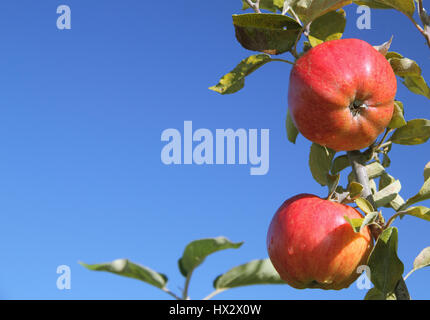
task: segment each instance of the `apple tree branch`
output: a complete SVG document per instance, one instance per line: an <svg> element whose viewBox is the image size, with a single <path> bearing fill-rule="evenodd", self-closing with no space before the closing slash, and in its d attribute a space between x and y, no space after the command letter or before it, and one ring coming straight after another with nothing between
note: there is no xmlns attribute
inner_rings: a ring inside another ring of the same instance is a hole
<svg viewBox="0 0 430 320"><path fill-rule="evenodd" d="M359 151L349 151L347 153L357 182L364 186L363 187L362 196L370 202L375 209L376 207L370 187L369 180L365 166L363 162L363 154ZM402 277L397 284L394 292L396 296L397 300L411 300L405 281ZM378 236L382 231L372 224L369 227L376 242Z"/></svg>

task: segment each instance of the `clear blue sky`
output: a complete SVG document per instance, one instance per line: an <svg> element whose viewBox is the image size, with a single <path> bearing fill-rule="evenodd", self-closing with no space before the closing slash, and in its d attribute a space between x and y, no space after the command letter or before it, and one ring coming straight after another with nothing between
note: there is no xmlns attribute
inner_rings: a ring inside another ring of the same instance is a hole
<svg viewBox="0 0 430 320"><path fill-rule="evenodd" d="M325 196L327 191L314 182L307 165L310 142L300 137L296 146L287 142L284 125L287 105L286 98L290 66L282 63L270 63L247 79L245 89L235 95L221 96L207 89L242 59L252 54L235 41L230 15L241 12L241 1L206 1L152 2L135 0L121 1L40 1L2 1L0 8L1 69L0 74L0 213L0 299L161 299L170 298L159 290L141 282L105 273L90 272L79 265L78 261L94 263L126 257L169 275L171 290L183 286L183 279L177 269L177 261L187 243L195 239L223 235L234 241L246 241L241 249L224 251L213 255L196 271L190 289L191 298L202 298L212 291L212 279L236 265L267 256L265 240L268 225L274 213L284 200L298 193L306 192ZM254 128L270 128L270 170L266 176L249 176L249 166L238 165L228 166L166 166L160 161L161 133L166 128L182 128L184 120L191 120L195 128L221 129ZM393 11L372 11L372 30L359 31L355 26L356 6L349 6L345 37L355 37L380 45L394 35L392 49L420 62L424 75L430 80L429 49L407 18ZM256 286L230 290L218 296L224 299L360 299L366 294L354 286L342 291L298 290L282 286ZM405 199L416 193L423 183L422 169L430 159L429 144L412 147L395 146L392 152L393 164L389 172L403 182ZM430 224L407 216L395 224L400 227L399 254L408 272L415 256L430 243L428 236ZM407 119L430 117L430 100L408 92L399 82L398 99L404 101ZM414 299L429 298L430 270L424 269L412 275L407 281ZM65 3L72 8L72 31L59 31L56 27L56 7ZM72 268L72 290L62 291L56 289L56 267L64 263Z"/></svg>

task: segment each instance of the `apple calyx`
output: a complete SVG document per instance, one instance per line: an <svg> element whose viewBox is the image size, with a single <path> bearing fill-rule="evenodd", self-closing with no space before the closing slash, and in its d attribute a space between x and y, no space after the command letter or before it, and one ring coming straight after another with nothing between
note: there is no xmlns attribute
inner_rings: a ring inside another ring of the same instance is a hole
<svg viewBox="0 0 430 320"><path fill-rule="evenodd" d="M362 110L367 108L368 106L362 101L358 100L354 100L349 106L350 111L353 117L355 117L360 114Z"/></svg>

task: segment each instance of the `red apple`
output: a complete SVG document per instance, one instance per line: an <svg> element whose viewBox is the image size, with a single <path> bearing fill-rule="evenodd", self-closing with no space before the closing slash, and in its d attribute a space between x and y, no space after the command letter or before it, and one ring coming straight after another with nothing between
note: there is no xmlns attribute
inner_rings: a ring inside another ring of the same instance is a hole
<svg viewBox="0 0 430 320"><path fill-rule="evenodd" d="M297 128L305 137L311 141L338 151L346 151L357 150L367 147L372 144L388 125L392 117L394 109L394 102L397 86L396 77L389 63L383 55L366 42L358 39L344 39L325 42L311 49L296 61L290 75L288 99L292 119Z"/></svg>
<svg viewBox="0 0 430 320"><path fill-rule="evenodd" d="M356 209L346 205L322 199L314 195L306 194L301 194L286 200L276 213L271 222L267 237L267 246L270 259L283 280L293 287L299 289L310 288L333 289L337 290L348 287L358 278L357 268L361 265L366 265L373 243L369 229L365 227L360 233L355 233L349 223L345 220L344 216L354 219L363 217Z"/></svg>

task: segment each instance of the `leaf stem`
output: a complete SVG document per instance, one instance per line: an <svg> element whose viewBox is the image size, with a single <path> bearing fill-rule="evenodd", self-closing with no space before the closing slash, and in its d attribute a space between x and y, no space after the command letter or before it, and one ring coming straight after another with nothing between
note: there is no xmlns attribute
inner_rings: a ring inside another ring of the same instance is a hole
<svg viewBox="0 0 430 320"><path fill-rule="evenodd" d="M293 9L294 8L290 7L286 11L285 13L289 11L291 12L291 14L296 21L302 26L303 25L300 19ZM287 4L288 0L285 0L284 5L284 10L282 11L285 11L285 7Z"/></svg>
<svg viewBox="0 0 430 320"><path fill-rule="evenodd" d="M209 300L214 297L214 296L223 292L228 289L226 288L222 289L217 289L210 294L204 298L202 299L205 300Z"/></svg>
<svg viewBox="0 0 430 320"><path fill-rule="evenodd" d="M271 58L271 61L277 61L287 63L292 65L296 64L295 63L288 60L275 58L273 58L275 59Z"/></svg>
<svg viewBox="0 0 430 320"><path fill-rule="evenodd" d="M247 4L256 12L254 13L261 13L261 11L259 7L260 3L260 0L256 0L255 4L252 0L246 0Z"/></svg>
<svg viewBox="0 0 430 320"><path fill-rule="evenodd" d="M170 291L170 290L166 288L162 288L161 290L165 292L177 300L182 300L181 298L174 293Z"/></svg>
<svg viewBox="0 0 430 320"><path fill-rule="evenodd" d="M189 300L188 293L191 277L193 270L191 270L188 274L185 281L185 284L182 296L183 301L184 300Z"/></svg>
<svg viewBox="0 0 430 320"><path fill-rule="evenodd" d="M427 44L430 48L430 28L428 28L423 20L422 16L426 13L425 12L423 5L422 0L418 0L418 12L421 18L421 20L424 26L424 28L419 25L412 16L407 15L409 14L404 13L419 31L427 41Z"/></svg>
<svg viewBox="0 0 430 320"><path fill-rule="evenodd" d="M403 211L399 211L401 212L398 212L391 217L390 218L387 222L384 228L385 229L389 227L393 223L396 218L403 214L405 214L405 212Z"/></svg>
<svg viewBox="0 0 430 320"><path fill-rule="evenodd" d="M394 130L393 129L389 129L387 128L381 140L376 147L376 149L380 149L385 141L389 134L390 133Z"/></svg>
<svg viewBox="0 0 430 320"><path fill-rule="evenodd" d="M416 270L414 269L413 269L404 277L404 281L406 281L409 276Z"/></svg>

